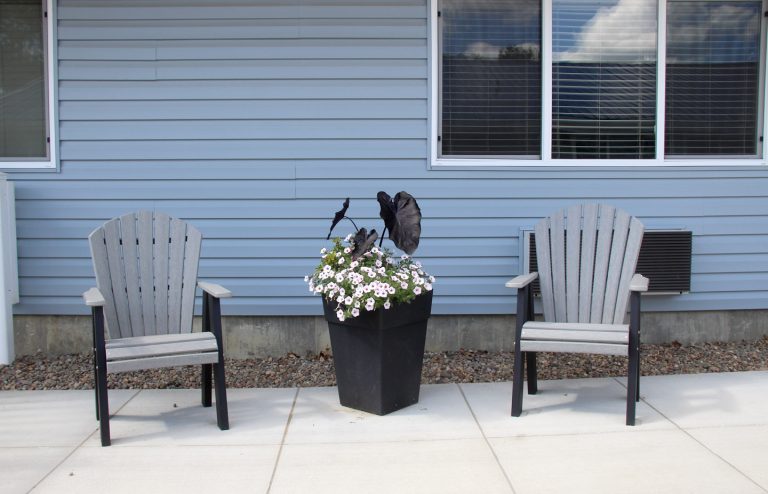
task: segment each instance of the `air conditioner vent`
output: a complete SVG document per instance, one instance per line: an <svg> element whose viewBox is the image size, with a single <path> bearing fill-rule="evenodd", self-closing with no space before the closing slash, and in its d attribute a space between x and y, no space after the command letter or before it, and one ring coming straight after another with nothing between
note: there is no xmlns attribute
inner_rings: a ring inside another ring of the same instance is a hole
<svg viewBox="0 0 768 494"><path fill-rule="evenodd" d="M643 237L636 271L650 279L649 292L658 293L681 293L690 291L691 274L692 232L680 230L646 230ZM538 271L535 247L535 234L531 231L524 231L524 238L528 240L523 255L523 259L528 268L527 272ZM541 293L538 280L533 283L533 288L535 295Z"/></svg>

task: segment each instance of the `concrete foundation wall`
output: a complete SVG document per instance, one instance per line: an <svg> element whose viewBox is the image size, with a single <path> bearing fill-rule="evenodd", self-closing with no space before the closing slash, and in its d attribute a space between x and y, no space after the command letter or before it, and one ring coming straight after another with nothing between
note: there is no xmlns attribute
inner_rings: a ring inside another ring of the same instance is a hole
<svg viewBox="0 0 768 494"><path fill-rule="evenodd" d="M331 347L326 323L322 317L272 317L232 316L224 318L225 347L227 356L237 358L280 356L290 352L300 354L320 352ZM645 312L642 317L642 342L647 343L665 343L675 341L685 344L720 341L756 340L768 334L768 310L744 311L672 312ZM433 316L430 321L427 337L427 351L456 350L460 348L494 351L513 350L515 316ZM41 352L53 355L89 352L91 345L91 327L90 316L15 316L14 323L16 357ZM200 329L200 318L195 320L195 328Z"/></svg>

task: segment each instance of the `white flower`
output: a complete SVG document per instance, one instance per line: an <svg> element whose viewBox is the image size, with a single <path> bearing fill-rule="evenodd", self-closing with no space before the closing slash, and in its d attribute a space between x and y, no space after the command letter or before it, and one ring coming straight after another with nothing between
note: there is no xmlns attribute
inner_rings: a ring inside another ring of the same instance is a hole
<svg viewBox="0 0 768 494"><path fill-rule="evenodd" d="M341 295L338 297L337 297L336 301L340 304L344 303L345 298Z"/></svg>
<svg viewBox="0 0 768 494"><path fill-rule="evenodd" d="M352 234L348 234L345 238L344 240L345 242L349 242L351 241L353 237Z"/></svg>
<svg viewBox="0 0 768 494"><path fill-rule="evenodd" d="M309 282L309 276L304 276L304 282Z"/></svg>
<svg viewBox="0 0 768 494"><path fill-rule="evenodd" d="M352 251L352 249L348 247L344 249L344 253L346 254L350 254Z"/></svg>
<svg viewBox="0 0 768 494"><path fill-rule="evenodd" d="M434 283L435 281L435 277L433 276L429 276L428 278L430 282L430 283Z"/></svg>
<svg viewBox="0 0 768 494"><path fill-rule="evenodd" d="M377 259L375 262L375 264L377 267L381 267L382 265L382 264L381 260Z"/></svg>
<svg viewBox="0 0 768 494"><path fill-rule="evenodd" d="M373 311L375 306L374 303L366 303L365 309L368 311Z"/></svg>
<svg viewBox="0 0 768 494"><path fill-rule="evenodd" d="M394 287L390 286L387 289L387 291L390 295L395 294L396 290Z"/></svg>
<svg viewBox="0 0 768 494"><path fill-rule="evenodd" d="M352 297L348 296L345 298L343 303L348 306L352 304L353 301Z"/></svg>
<svg viewBox="0 0 768 494"><path fill-rule="evenodd" d="M389 309L391 306L390 302L388 299L384 304L384 306L383 304L384 309Z"/></svg>
<svg viewBox="0 0 768 494"><path fill-rule="evenodd" d="M374 299L369 297L366 301L366 305L370 304L373 305L375 304L375 300Z"/></svg>
<svg viewBox="0 0 768 494"><path fill-rule="evenodd" d="M359 264L359 262L355 260L351 262L350 266L352 269L356 268Z"/></svg>
<svg viewBox="0 0 768 494"><path fill-rule="evenodd" d="M323 272L327 272L326 273L331 271L331 267L329 265L325 265L323 268Z"/></svg>
<svg viewBox="0 0 768 494"><path fill-rule="evenodd" d="M344 264L345 260L343 257L338 259L338 264Z"/></svg>
<svg viewBox="0 0 768 494"><path fill-rule="evenodd" d="M417 287L414 287L413 291L416 295L420 295L422 292L422 290L420 286L415 286Z"/></svg>
<svg viewBox="0 0 768 494"><path fill-rule="evenodd" d="M354 317L358 317L360 313L359 309L357 308L353 308L351 312L352 316Z"/></svg>
<svg viewBox="0 0 768 494"><path fill-rule="evenodd" d="M322 248L320 251L320 254L325 254L327 253L327 249L326 248Z"/></svg>
<svg viewBox="0 0 768 494"><path fill-rule="evenodd" d="M401 255L401 259L404 260L410 259L408 258L410 257L406 254L402 254L404 255Z"/></svg>
<svg viewBox="0 0 768 494"><path fill-rule="evenodd" d="M337 273L335 277L336 281L340 283L343 282L344 278L344 277L341 273Z"/></svg>
<svg viewBox="0 0 768 494"><path fill-rule="evenodd" d="M401 283L401 287L402 289L406 289L408 288L408 284L404 282Z"/></svg>
<svg viewBox="0 0 768 494"><path fill-rule="evenodd" d="M339 320L340 321L344 321L345 318L343 310L339 309L336 313L337 317Z"/></svg>
<svg viewBox="0 0 768 494"><path fill-rule="evenodd" d="M431 291L432 289L432 285L430 283L426 283L425 282L424 287L427 291Z"/></svg>

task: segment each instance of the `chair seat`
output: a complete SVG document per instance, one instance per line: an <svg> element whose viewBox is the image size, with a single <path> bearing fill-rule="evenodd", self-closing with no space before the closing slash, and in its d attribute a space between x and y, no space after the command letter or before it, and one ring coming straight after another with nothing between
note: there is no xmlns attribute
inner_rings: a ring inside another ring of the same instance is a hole
<svg viewBox="0 0 768 494"><path fill-rule="evenodd" d="M629 325L619 324L558 323L552 323L537 321L529 321L523 325L521 336L521 351L540 351L607 354L614 355L627 355L629 340Z"/></svg>
<svg viewBox="0 0 768 494"><path fill-rule="evenodd" d="M112 373L166 367L170 366L214 363L218 362L218 347L214 333L209 332L170 334L113 339L106 342L107 372Z"/></svg>

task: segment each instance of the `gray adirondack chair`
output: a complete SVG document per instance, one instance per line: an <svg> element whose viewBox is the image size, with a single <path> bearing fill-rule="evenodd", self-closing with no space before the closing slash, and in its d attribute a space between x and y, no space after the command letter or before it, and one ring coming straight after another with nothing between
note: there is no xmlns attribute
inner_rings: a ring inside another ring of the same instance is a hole
<svg viewBox="0 0 768 494"><path fill-rule="evenodd" d="M537 392L536 369L536 351L622 355L629 356L626 425L635 425L635 403L639 398L640 360L640 293L647 290L649 280L635 271L644 229L641 221L609 205L588 204L572 206L540 221L535 227L536 253L539 271L519 276L506 283L507 287L518 289L512 408L512 416L520 416L522 412L524 363L527 367L529 395ZM534 321L531 284L537 277L540 281L544 321ZM630 324L625 324L627 304L631 297Z"/></svg>
<svg viewBox="0 0 768 494"><path fill-rule="evenodd" d="M159 212L142 211L114 218L92 232L89 239L97 285L83 294L84 302L92 308L93 325L96 414L100 424L102 446L111 445L107 383L107 374L112 373L193 364L202 364L202 403L206 408L212 405L212 372L215 376L217 424L221 430L229 429L219 299L231 296L231 292L216 284L201 282L196 283L202 236L198 230L184 222ZM196 286L203 291L203 331L192 333L192 325ZM109 338L105 338L105 320Z"/></svg>

